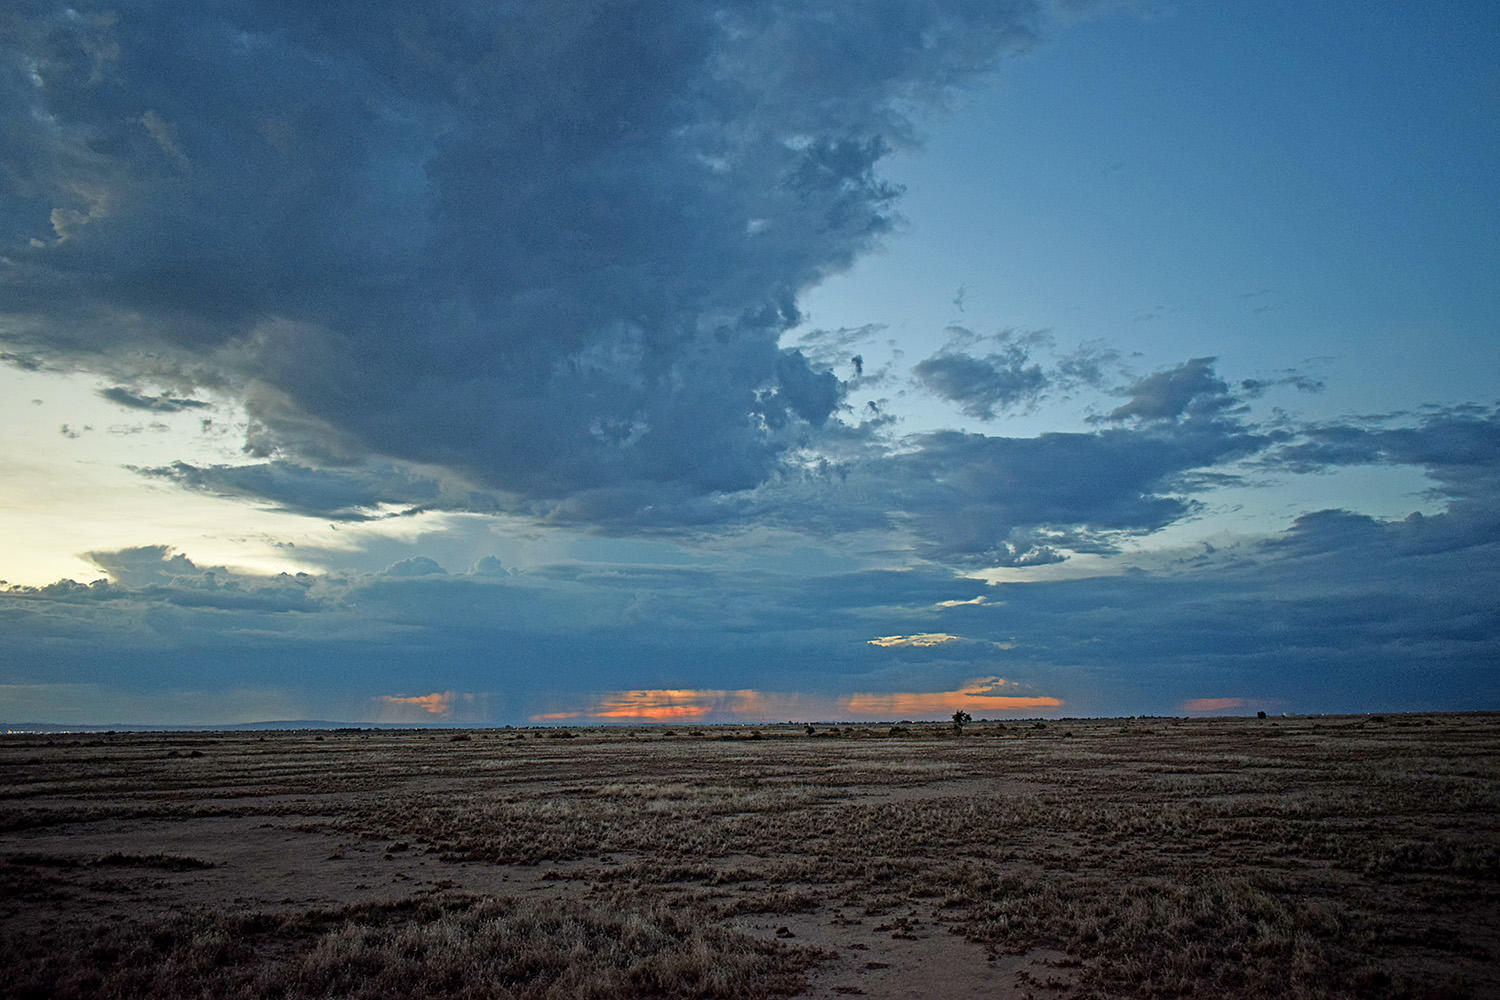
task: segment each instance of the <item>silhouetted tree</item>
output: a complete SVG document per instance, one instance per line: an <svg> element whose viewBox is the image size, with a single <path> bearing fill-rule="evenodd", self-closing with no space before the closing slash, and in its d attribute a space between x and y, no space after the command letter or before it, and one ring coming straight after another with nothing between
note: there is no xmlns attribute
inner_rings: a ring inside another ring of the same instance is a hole
<svg viewBox="0 0 1500 1000"><path fill-rule="evenodd" d="M952 723L956 733L961 734L963 726L973 720L970 714L960 709L955 712L952 717Z"/></svg>

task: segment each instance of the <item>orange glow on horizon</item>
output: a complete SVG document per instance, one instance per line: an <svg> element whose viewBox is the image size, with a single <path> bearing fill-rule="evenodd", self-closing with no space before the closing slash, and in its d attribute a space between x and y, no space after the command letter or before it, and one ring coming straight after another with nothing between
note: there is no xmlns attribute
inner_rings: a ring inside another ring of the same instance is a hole
<svg viewBox="0 0 1500 1000"><path fill-rule="evenodd" d="M1060 699L1050 696L995 694L994 690L1013 685L1005 679L992 677L972 680L955 691L934 692L854 693L839 700L840 707L849 714L890 718L898 716L944 715L958 710L970 711L1014 711L1027 709L1060 707L1063 703Z"/></svg>
<svg viewBox="0 0 1500 1000"><path fill-rule="evenodd" d="M700 719L713 714L744 716L755 713L763 703L763 695L752 690L662 689L638 689L634 690L610 692L586 710L538 714L531 717L533 721L551 721L573 718L624 720L637 720L645 722Z"/></svg>
<svg viewBox="0 0 1500 1000"><path fill-rule="evenodd" d="M457 697L454 692L435 692L420 696L397 696L391 695L379 696L379 700L390 706L418 708L430 714L441 716L447 716L452 714L454 703Z"/></svg>
<svg viewBox="0 0 1500 1000"><path fill-rule="evenodd" d="M1183 703L1182 710L1189 712L1215 712L1247 707L1248 703L1245 698L1233 697L1225 697L1223 698L1205 698L1191 699Z"/></svg>
<svg viewBox="0 0 1500 1000"><path fill-rule="evenodd" d="M684 718L698 718L709 714L712 710L711 706L698 704L636 706L623 704L593 713L597 718L641 718L657 720Z"/></svg>
<svg viewBox="0 0 1500 1000"><path fill-rule="evenodd" d="M718 719L725 721L776 719L820 719L866 717L895 719L899 717L944 717L959 709L971 712L1010 712L1061 707L1064 701L1053 696L998 693L1005 688L1015 689L1015 683L999 677L973 679L953 691L931 692L855 693L841 696L786 692L765 692L752 689L728 690L694 689L640 689L600 693L587 708L539 713L530 717L533 722L588 720L646 723Z"/></svg>

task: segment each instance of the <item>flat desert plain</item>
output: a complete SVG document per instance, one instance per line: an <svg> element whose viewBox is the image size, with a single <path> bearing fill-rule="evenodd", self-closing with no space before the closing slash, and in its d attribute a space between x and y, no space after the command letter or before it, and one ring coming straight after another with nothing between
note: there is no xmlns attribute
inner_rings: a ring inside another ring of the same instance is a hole
<svg viewBox="0 0 1500 1000"><path fill-rule="evenodd" d="M0 738L0 989L5 997L531 997L1500 997L1500 715L1086 720L893 726L656 727L564 730L370 730L12 735Z"/></svg>

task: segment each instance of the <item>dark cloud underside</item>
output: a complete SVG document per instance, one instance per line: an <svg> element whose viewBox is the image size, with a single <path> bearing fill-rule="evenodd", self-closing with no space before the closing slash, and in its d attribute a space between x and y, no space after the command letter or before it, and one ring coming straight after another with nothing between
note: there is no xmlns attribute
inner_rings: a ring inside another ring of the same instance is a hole
<svg viewBox="0 0 1500 1000"><path fill-rule="evenodd" d="M754 487L835 410L840 390L836 379L776 343L797 317L797 293L850 263L891 228L894 190L875 173L882 156L913 140L908 114L1032 40L1043 14L1033 1L817 4L674 2L306 5L265 1L221 3L32 4L8 21L0 77L5 136L0 232L10 259L3 331L33 356L55 356L141 380L159 375L240 392L256 421L250 444L262 456L346 461L367 453L446 466L517 496L558 499L601 488L695 496ZM192 402L113 389L110 397L125 406L169 410Z"/></svg>

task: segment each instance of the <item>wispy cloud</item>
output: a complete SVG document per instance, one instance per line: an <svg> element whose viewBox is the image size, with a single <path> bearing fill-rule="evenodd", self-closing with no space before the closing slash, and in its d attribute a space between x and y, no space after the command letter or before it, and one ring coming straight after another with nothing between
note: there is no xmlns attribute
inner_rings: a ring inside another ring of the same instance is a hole
<svg viewBox="0 0 1500 1000"><path fill-rule="evenodd" d="M965 606L978 606L986 603L988 599L985 595L980 595L967 599L951 599L937 602L934 607L944 609Z"/></svg>
<svg viewBox="0 0 1500 1000"><path fill-rule="evenodd" d="M868 644L884 648L901 647L931 647L961 641L961 636L945 633L917 633L909 635L895 635L878 637L868 640Z"/></svg>
<svg viewBox="0 0 1500 1000"><path fill-rule="evenodd" d="M913 633L915 634L882 636L867 640L868 645L884 648L930 648L962 643L971 644L980 643L1004 650L1012 650L1018 647L1015 642L1007 640L992 641L968 639L959 635L948 633ZM952 600L936 603L934 607L942 609L964 606L978 606L985 603L985 598L981 597L965 601Z"/></svg>

